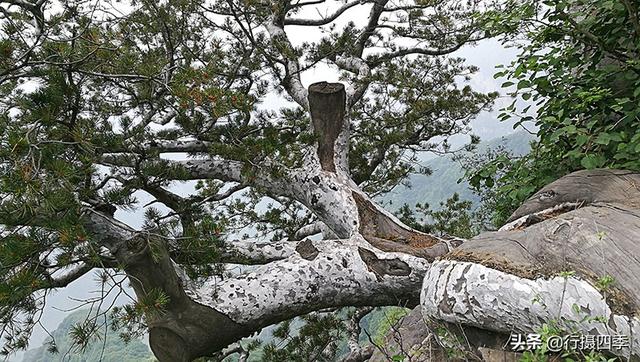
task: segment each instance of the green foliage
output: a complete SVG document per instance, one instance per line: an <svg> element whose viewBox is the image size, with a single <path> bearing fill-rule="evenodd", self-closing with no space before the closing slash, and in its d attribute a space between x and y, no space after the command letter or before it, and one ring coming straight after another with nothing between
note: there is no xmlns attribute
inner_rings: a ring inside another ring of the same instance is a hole
<svg viewBox="0 0 640 362"><path fill-rule="evenodd" d="M615 280L612 276L608 275L604 275L598 279L596 283L596 287L601 291L605 292L611 288L614 284Z"/></svg>
<svg viewBox="0 0 640 362"><path fill-rule="evenodd" d="M128 342L142 337L147 331L145 322L147 318L156 318L165 313L165 309L170 300L168 296L160 290L156 289L151 289L145 296L140 298L133 303L113 307L110 312L110 321L111 329L115 331L120 331L119 336L123 341Z"/></svg>
<svg viewBox="0 0 640 362"><path fill-rule="evenodd" d="M158 4L146 1L124 2L130 11L117 18L107 2L66 1L46 6L46 19L35 30L32 16L19 6L9 6L0 21L0 194L0 317L6 339L1 352L6 354L26 346L38 312L43 308L44 295L33 294L57 286L52 274L84 263L101 268L115 263L101 255L101 248L83 228L85 208L131 210L139 206L134 193L144 189L156 195L175 179L184 179L184 170L167 164L152 150L141 151L140 146L151 141L172 140L191 134L198 134L221 118L230 121L209 136L226 144L229 138L219 139L219 133L235 132L234 139L241 140L244 132L253 133L252 127L241 128L262 90L263 83L249 76L256 65L239 47L230 47L224 52L220 52L221 41L202 31L207 23L197 2L176 0ZM174 215L147 210L145 228L157 234L173 236L183 220L188 235L180 239L184 260L192 260L196 255L203 263L188 268L189 274L199 276L220 273L217 258L224 221L200 220L205 208L198 199L174 206ZM116 151L109 160L115 164L134 164L131 169L105 173L103 154ZM172 119L177 126L157 132L148 128L149 123ZM77 329L79 337L92 330ZM138 155L133 155L124 151L140 151Z"/></svg>
<svg viewBox="0 0 640 362"><path fill-rule="evenodd" d="M492 229L492 224L490 220L496 208L495 201L495 188L485 188L477 195L469 186L468 181L464 179L466 169L472 168L484 163L498 153L507 154L511 157L520 157L529 152L529 142L535 138L526 132L517 132L507 136L479 143L473 151L461 151L456 154L438 157L422 162L420 166L430 171L431 175L413 174L406 180L407 185L399 185L389 193L382 195L379 199L386 204L389 209L397 212L402 205L407 204L415 211L414 204L432 205L435 211L440 203L450 197L453 193L457 193L461 200L468 200L473 202L471 209L475 225L482 229Z"/></svg>
<svg viewBox="0 0 640 362"><path fill-rule="evenodd" d="M396 326L401 319L409 313L409 309L398 307L387 307L385 308L379 308L373 311L365 328L369 333L374 344L381 346L385 345L385 340L389 333L393 332L392 328Z"/></svg>
<svg viewBox="0 0 640 362"><path fill-rule="evenodd" d="M497 187L497 207L496 224L502 224L513 209L540 187L572 171L604 167L640 170L640 64L637 60L640 52L640 27L638 23L638 7L635 2L624 0L549 0L538 3L510 1L508 5L509 11L491 14L489 24L493 32L506 32L515 36L524 35L528 41L520 44L521 54L512 64L497 73L495 77L505 77L509 80L503 84L516 99L504 109L500 117L504 119L519 117L517 125L535 119L527 112L537 107L535 120L539 141L535 143L531 155L517 159L499 156L469 174L471 184L478 189L485 187Z"/></svg>
<svg viewBox="0 0 640 362"><path fill-rule="evenodd" d="M417 219L413 210L406 203L396 214L402 222L415 229L434 234L454 236L465 238L470 238L476 235L480 232L480 228L475 222L475 217L471 210L472 202L467 200L460 200L459 194L455 193L449 198L439 204L439 210L431 210L428 204L422 205L416 204L417 213L424 215L422 219Z"/></svg>
<svg viewBox="0 0 640 362"><path fill-rule="evenodd" d="M417 160L416 151L430 151L446 153L451 151L448 139L451 135L471 133L469 123L477 113L489 108L498 93L485 94L473 91L467 84L460 88L454 84L455 78L469 80L470 75L477 71L476 67L465 65L462 58L442 58L419 57L414 60L395 60L385 63L371 78L370 92L365 99L354 107L351 115L355 124L349 157L353 178L358 183L366 182L363 189L374 194L388 191L405 179L410 172L425 172L414 165ZM471 143L475 144L480 140L473 135ZM439 136L442 141L435 141Z"/></svg>
<svg viewBox="0 0 640 362"><path fill-rule="evenodd" d="M544 322L537 332L540 336L541 343L539 347L533 350L524 352L521 361L529 362L548 361L551 355L567 362L579 361L600 362L611 362L618 361L618 357L611 357L609 353L598 350L588 350L578 349L572 343L565 343L566 338L580 338L585 336L584 330L579 326L585 323L600 323L606 327L609 319L602 315L593 315L591 311L582 309L579 305L574 303L571 308L575 318L567 318L561 317L549 319L545 324ZM604 275L596 283L599 290L606 293L607 290L614 281L610 276ZM567 288L568 278L575 276L576 272L571 270L559 272L559 276L564 278L564 288ZM540 295L536 295L531 303L539 303L545 310L551 306ZM564 292L562 298L557 303L561 306L565 304ZM553 348L549 346L551 337L554 339L552 346Z"/></svg>
<svg viewBox="0 0 640 362"><path fill-rule="evenodd" d="M148 347L140 339L132 339L126 343L109 327L111 320L107 317L91 318L92 313L87 310L78 310L68 315L52 333L52 338L49 339L40 347L27 351L22 362L55 362L59 361L82 362L89 361L124 362L153 361L152 354ZM98 333L90 333L93 337L87 339L86 343L80 347L76 342L78 333L84 333L84 330L88 328L98 329Z"/></svg>
<svg viewBox="0 0 640 362"><path fill-rule="evenodd" d="M225 226L222 222L215 220L209 215L203 215L199 220L195 221L184 230L184 238L180 239L179 244L176 249L176 253L185 265L185 271L191 278L198 278L199 276L216 275L221 275L224 271L224 266L218 262L219 258L224 247L224 240L221 236Z"/></svg>
<svg viewBox="0 0 640 362"><path fill-rule="evenodd" d="M620 360L615 357L611 357L600 351L593 351L575 350L571 348L556 352L550 353L548 344L550 338L563 338L571 334L571 331L568 331L564 328L560 327L558 320L551 320L540 328L538 332L542 343L539 348L531 351L524 351L519 362L544 362L549 361L551 355L565 362L583 361L590 362L615 362ZM583 334L580 333L574 333L575 338Z"/></svg>
<svg viewBox="0 0 640 362"><path fill-rule="evenodd" d="M282 361L305 362L310 360L319 361L332 361L338 348L338 343L344 335L344 323L334 313L322 314L314 314L305 315L301 317L304 322L301 327L294 331L291 330L291 321L281 323L272 334L276 339L263 347L263 355L262 360L266 362L278 362Z"/></svg>
<svg viewBox="0 0 640 362"><path fill-rule="evenodd" d="M164 245L157 240L171 239L168 253L194 280L224 273L220 264L225 234L247 230L277 239L286 238L317 219L297 201L279 197L263 212L256 207L269 193L254 184L259 166L278 178L284 167L299 167L306 147L316 140L310 133L308 114L298 105L278 110L261 109L267 94L297 77L281 67L298 56L303 71L323 62L354 56L370 63L371 71L367 79L354 79L354 74L346 71L339 75L357 85L362 81L371 82L370 92L348 111L352 121L351 166L355 181L374 195L388 190L405 179L417 152L426 150L449 152L448 142L432 140L469 132L468 123L478 112L488 109L497 95L473 91L466 83L476 68L444 55L479 37L475 1L453 7L433 4L435 12L419 9L394 16L393 22L411 25L361 32L351 23L341 28L332 25L321 41L293 47L277 37L270 39L262 30L266 21L286 10L286 2L261 0L200 2L191 0L72 1L3 3L0 18L0 316L4 355L25 347L49 289L64 287L91 267L118 271L129 266L106 251L100 233L91 234L85 229L87 213L97 211L107 214L144 208L143 234L155 236L145 245L156 259ZM203 181L189 197L170 193L176 182L194 178L162 155L162 145L195 139L206 146L186 152L188 156L239 161L246 183L230 184L227 179ZM160 313L167 302L161 291L153 289L137 303L114 310L115 324L126 325L125 339L142 332L145 314ZM390 52L396 51L396 35L418 40L424 49L442 49L443 56L418 54L406 59L369 54L364 48L383 46ZM98 332L89 324L75 327L75 338L84 345ZM154 197L153 203L141 206L138 194ZM231 198L228 190L244 190L243 198ZM291 7L289 15L295 15L305 2ZM312 322L329 327L331 320L319 319ZM309 352L314 348L301 342L299 349ZM353 37L364 37L359 51ZM67 278L57 279L60 274L78 270ZM167 208L150 206L157 201Z"/></svg>

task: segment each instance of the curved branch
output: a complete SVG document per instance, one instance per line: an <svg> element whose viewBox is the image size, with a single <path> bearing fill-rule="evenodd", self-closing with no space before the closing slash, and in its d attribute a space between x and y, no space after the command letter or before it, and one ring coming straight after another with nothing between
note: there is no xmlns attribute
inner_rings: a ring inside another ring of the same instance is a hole
<svg viewBox="0 0 640 362"><path fill-rule="evenodd" d="M416 47L408 48L401 48L394 52L386 53L385 54L372 56L367 59L367 62L370 67L374 68L395 58L401 57L413 54L418 54L434 56L439 56L449 54L454 52L459 49L464 45L468 43L468 41L464 41L457 44L451 47L442 49L428 49Z"/></svg>
<svg viewBox="0 0 640 362"><path fill-rule="evenodd" d="M384 11L385 7L389 0L375 0L372 8L369 15L369 19L368 23L359 37L356 42L356 51L355 55L358 57L362 57L365 48L368 40L374 34L379 22L380 17Z"/></svg>
<svg viewBox="0 0 640 362"><path fill-rule="evenodd" d="M304 19L288 18L284 20L284 25L314 26L319 26L328 24L332 22L338 18L342 14L347 10L357 5L365 4L369 1L366 0L357 0L345 4L338 9L330 15L326 15L319 19Z"/></svg>
<svg viewBox="0 0 640 362"><path fill-rule="evenodd" d="M341 69L347 70L356 74L357 78L354 84L349 86L347 90L347 103L350 108L361 99L369 85L367 78L370 75L371 71L369 64L360 58L352 56L338 56L334 63Z"/></svg>
<svg viewBox="0 0 640 362"><path fill-rule="evenodd" d="M275 44L284 59L286 75L283 81L283 86L292 99L302 107L308 109L307 89L302 86L300 77L301 69L299 63L299 59L294 54L294 48L284 30L284 25L275 15L270 17L264 25L272 40Z"/></svg>

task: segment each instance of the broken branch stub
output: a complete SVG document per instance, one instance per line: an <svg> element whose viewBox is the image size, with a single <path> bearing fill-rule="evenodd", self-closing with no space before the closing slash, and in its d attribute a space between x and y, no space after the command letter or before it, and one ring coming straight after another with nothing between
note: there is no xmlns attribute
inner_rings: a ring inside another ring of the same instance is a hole
<svg viewBox="0 0 640 362"><path fill-rule="evenodd" d="M343 127L346 107L346 94L344 85L340 83L319 82L309 86L309 93L308 97L310 110L314 133L318 139L318 144L317 153L322 169L325 171L335 172L336 169L334 157L335 153L334 146L337 139Z"/></svg>

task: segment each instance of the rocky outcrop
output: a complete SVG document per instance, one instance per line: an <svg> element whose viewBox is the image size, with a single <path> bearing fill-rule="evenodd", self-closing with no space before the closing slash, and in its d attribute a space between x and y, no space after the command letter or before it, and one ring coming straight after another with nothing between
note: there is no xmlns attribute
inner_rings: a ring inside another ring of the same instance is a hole
<svg viewBox="0 0 640 362"><path fill-rule="evenodd" d="M443 321L454 338L462 338L467 346L461 346L480 360L513 360L517 355L502 352L511 333L536 333L546 324L552 324L567 333L611 336L628 341L618 348L610 348L606 353L628 360L640 360L640 322L638 315L640 298L640 174L622 170L591 170L572 173L546 186L524 203L512 216L509 223L497 232L484 233L466 242L445 256L433 262L425 277L421 298L421 316L416 308L400 325L401 338L389 336L388 347L408 351L418 351L431 344L424 339L435 337L440 349L447 349L444 339L436 333L438 326L428 321ZM410 361L439 361L442 355L434 359L421 353ZM384 357L378 351L371 361L382 361Z"/></svg>

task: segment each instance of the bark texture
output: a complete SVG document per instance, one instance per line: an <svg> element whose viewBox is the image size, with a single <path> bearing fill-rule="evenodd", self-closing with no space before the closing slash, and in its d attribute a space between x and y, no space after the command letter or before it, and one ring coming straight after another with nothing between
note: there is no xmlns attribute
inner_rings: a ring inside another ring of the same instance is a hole
<svg viewBox="0 0 640 362"><path fill-rule="evenodd" d="M321 82L298 94L297 101L310 109L317 143L307 148L301 168L286 168L272 160L254 166L249 177L242 162L208 158L164 162L184 169L184 180L215 179L253 185L270 195L295 199L315 214L321 227L313 226L309 230L322 230L324 240L281 241L267 244L236 241L222 258L229 262L242 260L261 265L248 273L224 279L212 278L196 283L183 274L166 247L173 242L130 229L107 214L91 211L86 228L94 233L94 241L107 248L127 272L139 299L156 289L167 295L170 301L163 312L147 316L152 350L160 361L187 361L214 353L265 326L321 309L347 306L420 305L425 318L461 326L477 347L495 348L496 340L512 331L532 332L555 318L570 327L589 334L624 334L632 338L630 347L613 352L627 359L640 355L640 325L636 315L640 298L640 250L637 242L640 238L640 175L626 171L598 170L573 173L547 186L518 209L505 229L469 240L446 239L412 230L369 198L350 177L348 167L349 133L344 86ZM125 158L107 154L104 161L119 167L132 167ZM205 144L187 142L168 146L175 150L207 148ZM595 287L601 277L611 276L616 283L604 291ZM159 200L169 206L186 201L176 196ZM296 76L288 80L299 87ZM584 315L601 317L598 322ZM272 166L279 169L275 177ZM355 358L362 352L355 349Z"/></svg>
<svg viewBox="0 0 640 362"><path fill-rule="evenodd" d="M180 270L170 258L163 240L145 232L136 232L109 216L90 210L86 224L87 228L93 231L96 238L105 245L124 268L138 299L142 300L153 293L160 292L168 297L168 304L157 310L151 311L146 314L151 349L160 361L190 361L200 356L211 354L211 347L220 349L234 342L240 336L248 335L252 330L232 320L227 316L213 309L196 302L187 294L189 286L180 274ZM212 334L211 326L217 327Z"/></svg>
<svg viewBox="0 0 640 362"><path fill-rule="evenodd" d="M318 145L317 152L321 167L324 171L335 172L336 170L334 157L335 155L335 143L343 129L345 116L346 96L344 85L340 83L334 83L320 82L312 84L309 88L309 104L311 117L315 135L318 137Z"/></svg>
<svg viewBox="0 0 640 362"><path fill-rule="evenodd" d="M455 243L412 230L367 197L350 178L347 163L349 131L344 86L340 84L321 83L310 86L308 99L317 143L308 148L302 168L280 170L279 177L274 177L269 167L278 165L263 162L249 178L243 171L243 163L212 158L165 162L184 168L184 179L218 179L256 186L270 194L295 199L314 212L322 224L324 240L283 241L269 244L235 241L222 257L226 262L243 261L262 265L251 272L225 279L214 278L196 283L181 272L166 248L172 240L158 240L120 224L109 215L94 212L90 228L125 268L139 299L156 290L166 294L170 301L163 312L147 316L151 346L159 361L188 361L200 356L210 355L253 332L269 325L320 309L349 306L419 305L421 286L426 272L434 259L449 252ZM207 145L199 142L183 142L169 145L151 144L151 148L166 147L174 151L206 149ZM125 158L107 154L104 162L121 167L132 167ZM183 199L176 195L158 200L170 207L172 203L185 203ZM365 351L354 351L354 357L360 358Z"/></svg>
<svg viewBox="0 0 640 362"><path fill-rule="evenodd" d="M497 232L486 233L466 242L443 258L433 263L425 277L421 299L425 316L467 326L505 333L531 333L541 328L543 323L555 321L567 329L594 335L622 335L630 337L630 346L610 351L616 355L632 361L640 357L640 322L637 317L640 294L640 246L637 242L640 236L640 203L639 174L626 171L612 170L590 170L570 174L545 187L521 206L511 218L513 222ZM611 276L615 282L605 288L597 282Z"/></svg>

